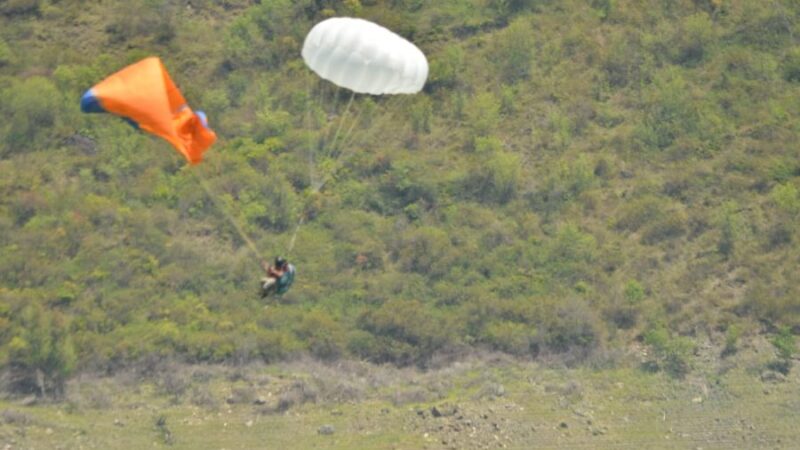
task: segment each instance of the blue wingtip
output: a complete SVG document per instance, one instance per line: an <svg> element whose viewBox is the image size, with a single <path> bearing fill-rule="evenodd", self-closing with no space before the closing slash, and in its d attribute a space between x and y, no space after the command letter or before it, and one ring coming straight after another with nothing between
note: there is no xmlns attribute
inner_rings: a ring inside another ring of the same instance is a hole
<svg viewBox="0 0 800 450"><path fill-rule="evenodd" d="M206 115L203 111L198 110L196 113L200 120L202 124L205 128L208 128L208 120Z"/></svg>
<svg viewBox="0 0 800 450"><path fill-rule="evenodd" d="M92 89L90 89L82 96L80 104L81 111L85 113L100 113L105 112L99 100L95 95Z"/></svg>

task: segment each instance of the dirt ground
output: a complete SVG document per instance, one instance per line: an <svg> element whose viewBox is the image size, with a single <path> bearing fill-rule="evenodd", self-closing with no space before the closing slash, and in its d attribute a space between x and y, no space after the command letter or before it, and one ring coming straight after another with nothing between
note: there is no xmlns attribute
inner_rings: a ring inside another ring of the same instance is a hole
<svg viewBox="0 0 800 450"><path fill-rule="evenodd" d="M602 369L560 367L533 362L522 362L494 355L471 358L427 371L377 366L359 362L320 363L309 359L268 366L254 365L243 367L166 365L149 374L133 371L106 378L84 375L72 381L66 400L51 403L33 398L8 398L0 402L0 449L135 449L139 448L216 449L568 449L685 448L689 449L772 448L796 448L800 439L800 380L797 367L787 377L764 368L769 353L752 346L731 359L715 357L715 348L698 354L693 371L684 380L649 372L634 364Z"/></svg>

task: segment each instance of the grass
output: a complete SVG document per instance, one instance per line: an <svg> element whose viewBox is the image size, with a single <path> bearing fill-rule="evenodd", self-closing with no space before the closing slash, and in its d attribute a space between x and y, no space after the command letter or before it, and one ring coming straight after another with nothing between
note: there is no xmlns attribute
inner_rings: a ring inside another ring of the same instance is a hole
<svg viewBox="0 0 800 450"><path fill-rule="evenodd" d="M798 374L793 373L783 382L763 382L759 376L768 358L766 348L746 347L727 360L698 357L696 370L684 380L676 380L662 373L647 373L631 363L604 370L558 368L501 357L477 357L425 372L349 362L329 365L307 360L266 366L224 367L170 366L170 376L182 378L187 387L176 395L164 391L163 371L144 378L130 374L107 378L84 377L71 382L66 402L25 406L12 400L0 401L0 442L15 448L59 448L292 449L613 448L789 448L799 437L796 425ZM287 410L279 413L278 401L298 385L311 392L307 401L290 404ZM397 394L417 389L426 393L397 403ZM356 397L341 394L343 385L360 393ZM195 402L197 391L214 401ZM333 434L320 434L321 426L333 426Z"/></svg>

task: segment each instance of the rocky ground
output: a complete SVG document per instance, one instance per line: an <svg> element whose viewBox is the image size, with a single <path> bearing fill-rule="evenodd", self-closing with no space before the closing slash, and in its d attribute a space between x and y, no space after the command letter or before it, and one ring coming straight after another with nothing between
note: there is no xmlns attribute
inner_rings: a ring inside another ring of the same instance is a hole
<svg viewBox="0 0 800 450"><path fill-rule="evenodd" d="M765 368L768 347L746 349L733 359L714 358L715 349L700 347L693 372L683 379L674 379L662 373L649 373L634 364L602 369L570 369L494 356L477 357L426 371L373 366L356 362L328 364L305 360L271 366L223 367L165 365L145 373L135 371L106 378L85 375L72 382L66 399L50 403L34 398L8 398L0 403L0 449L146 448L271 449L396 449L665 448L795 448L800 440L800 380L795 369L788 377Z"/></svg>

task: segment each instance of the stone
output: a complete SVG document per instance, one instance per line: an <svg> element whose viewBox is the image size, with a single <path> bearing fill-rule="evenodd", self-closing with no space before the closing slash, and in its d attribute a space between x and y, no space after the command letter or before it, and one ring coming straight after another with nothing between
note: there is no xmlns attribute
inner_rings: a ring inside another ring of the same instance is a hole
<svg viewBox="0 0 800 450"><path fill-rule="evenodd" d="M329 424L325 424L325 425L320 426L318 430L318 434L323 435L330 435L334 434L335 430L334 426Z"/></svg>

